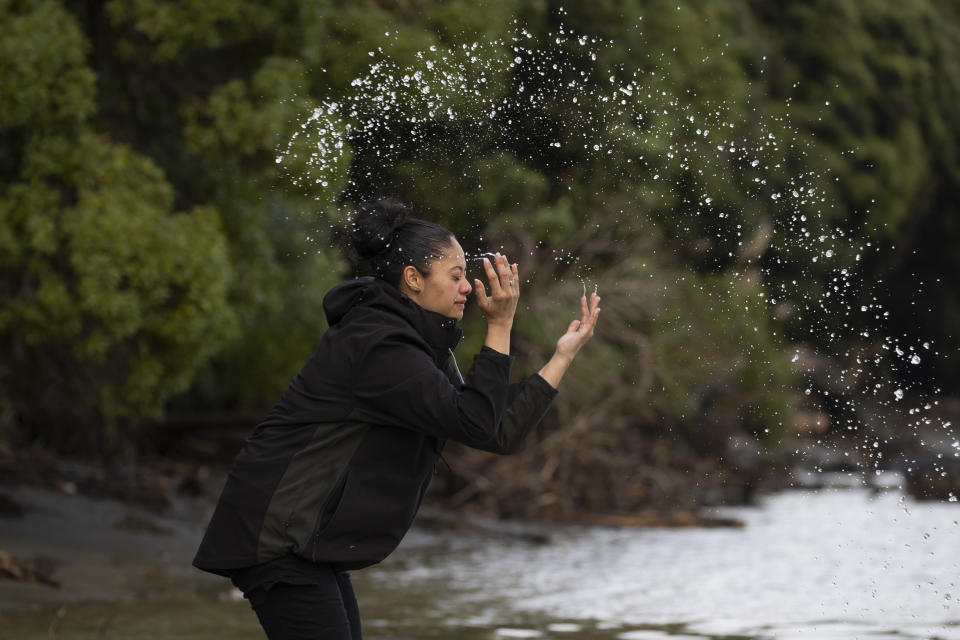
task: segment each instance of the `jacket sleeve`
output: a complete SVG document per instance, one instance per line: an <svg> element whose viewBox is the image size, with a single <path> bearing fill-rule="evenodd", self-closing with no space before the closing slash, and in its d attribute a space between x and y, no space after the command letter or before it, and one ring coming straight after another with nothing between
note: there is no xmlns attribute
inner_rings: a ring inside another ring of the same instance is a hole
<svg viewBox="0 0 960 640"><path fill-rule="evenodd" d="M462 386L454 385L423 348L400 333L386 336L368 349L354 370L352 386L355 402L353 417L380 424L393 425L427 433L439 438L455 440L471 447L499 453L509 453L518 447L523 438L544 414L556 392L545 381L528 379L516 385L509 384L511 357L485 347L475 357Z"/></svg>
<svg viewBox="0 0 960 640"><path fill-rule="evenodd" d="M558 391L538 374L534 373L522 381L511 385L506 409L500 424L500 429L504 436L503 449L494 451L496 453L513 453L518 449L530 431L539 423Z"/></svg>

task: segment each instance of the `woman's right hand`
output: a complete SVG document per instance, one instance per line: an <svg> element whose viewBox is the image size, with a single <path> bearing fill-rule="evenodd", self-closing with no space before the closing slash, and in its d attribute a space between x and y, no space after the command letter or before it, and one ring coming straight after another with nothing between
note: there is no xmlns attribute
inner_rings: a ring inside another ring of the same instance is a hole
<svg viewBox="0 0 960 640"><path fill-rule="evenodd" d="M516 264L511 265L505 256L498 253L494 255L493 263L487 258L483 258L483 266L489 281L490 291L489 295L481 280L475 279L477 304L486 319L489 326L511 327L519 299L520 281Z"/></svg>

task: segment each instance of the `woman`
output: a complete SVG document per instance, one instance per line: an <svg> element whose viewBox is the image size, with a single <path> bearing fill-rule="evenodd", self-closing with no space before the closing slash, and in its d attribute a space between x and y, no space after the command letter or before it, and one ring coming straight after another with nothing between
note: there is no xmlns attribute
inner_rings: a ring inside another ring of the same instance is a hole
<svg viewBox="0 0 960 640"><path fill-rule="evenodd" d="M510 384L510 333L520 291L519 269L500 254L482 261L490 289L475 279L476 302L487 321L486 343L463 378L452 354L463 332L457 327L472 287L467 278L464 252L452 234L440 226L410 217L406 207L392 200L383 200L361 207L350 233L359 256L369 261L376 276L347 281L328 292L323 301L329 327L318 348L237 456L193 565L228 577L247 596L270 640L293 638L360 639L358 606L346 571L378 563L395 549L413 521L445 440L451 439L476 448L504 454L515 450L548 408L561 379L580 347L592 336L599 312L597 295L581 300L581 319L571 323L547 365L520 383Z"/></svg>

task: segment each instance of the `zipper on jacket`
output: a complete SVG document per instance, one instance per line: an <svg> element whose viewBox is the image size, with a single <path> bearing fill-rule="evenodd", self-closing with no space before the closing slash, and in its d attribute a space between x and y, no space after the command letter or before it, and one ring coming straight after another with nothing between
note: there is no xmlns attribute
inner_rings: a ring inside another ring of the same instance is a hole
<svg viewBox="0 0 960 640"><path fill-rule="evenodd" d="M321 506L316 519L314 531L312 537L312 542L311 559L316 563L316 555L319 542L322 533L330 523L340 508L345 494L346 485L349 477L349 465L343 472L330 494ZM329 509L335 498L337 502L330 511L329 517L325 519L324 516Z"/></svg>
<svg viewBox="0 0 960 640"><path fill-rule="evenodd" d="M452 349L448 347L448 351L455 371L459 379L461 384L465 384L465 381L461 373L456 360L454 353Z"/></svg>

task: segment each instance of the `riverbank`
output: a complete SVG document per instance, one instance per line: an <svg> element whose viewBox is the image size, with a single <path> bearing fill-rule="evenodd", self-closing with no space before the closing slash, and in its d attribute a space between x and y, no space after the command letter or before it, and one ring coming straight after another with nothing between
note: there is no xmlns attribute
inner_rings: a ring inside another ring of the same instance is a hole
<svg viewBox="0 0 960 640"><path fill-rule="evenodd" d="M424 502L420 518L445 527L490 529L490 522L514 521L636 527L709 527L740 526L739 521L706 513L705 507L746 504L761 487L760 473L754 464L733 471L726 462L703 456L693 458L684 451L667 467L656 467L656 461L633 461L634 474L623 479L611 470L587 474L571 483L571 500L581 504L577 510L524 509L519 507L538 487L529 481L531 469L542 462L527 460L541 451L532 445L516 456L496 456L448 443ZM96 498L111 498L156 512L191 499L210 506L216 500L233 456L244 434L236 433L230 449L203 456L199 451L213 449L197 445L204 434L194 436L190 451L179 450L179 456L141 456L134 461L103 466L90 461L62 459L35 448L0 458L0 493L9 496L6 504L0 494L0 516L6 511L13 515L24 508L15 495L18 487L29 487ZM589 500L576 498L590 484L608 487L612 493L627 491L634 496L629 503L597 495ZM527 501L544 507L556 491L555 487ZM660 478L641 494L636 487L640 475ZM786 482L771 476L761 481L766 488L781 488ZM619 463L632 459L628 451L610 457ZM150 523L132 521L129 526L150 528ZM656 452L664 447L650 447Z"/></svg>
<svg viewBox="0 0 960 640"><path fill-rule="evenodd" d="M820 482L840 489L796 490L760 497L757 506L717 510L716 515L743 521L743 528L624 528L538 525L502 530L435 526L429 519L418 523L396 553L381 565L353 573L368 639L462 638L468 640L512 638L569 638L579 640L615 640L861 638L876 640L960 639L960 562L954 546L960 531L960 505L916 502L899 491L897 477L885 478L886 490L867 488L852 474L821 475ZM17 557L45 556L55 563L54 575L61 587L0 581L0 640L121 638L125 640L263 638L254 616L227 581L192 569L189 562L210 510L207 499L183 498L162 511L120 501L34 488L20 488L15 497L28 508L20 517L0 519L0 547ZM152 521L150 530L116 526L131 521Z"/></svg>

